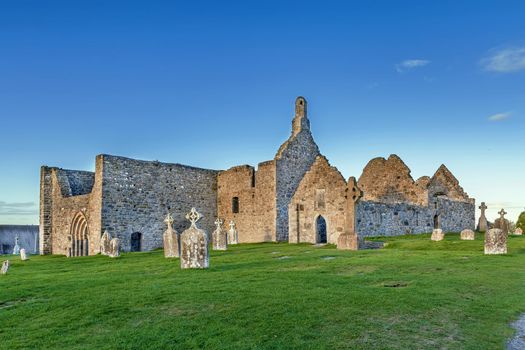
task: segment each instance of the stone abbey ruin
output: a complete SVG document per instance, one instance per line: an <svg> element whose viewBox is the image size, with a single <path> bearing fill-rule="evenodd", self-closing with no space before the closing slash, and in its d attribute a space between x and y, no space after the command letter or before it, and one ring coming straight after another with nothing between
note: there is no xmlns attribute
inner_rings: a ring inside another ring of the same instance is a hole
<svg viewBox="0 0 525 350"><path fill-rule="evenodd" d="M336 243L345 226L347 182L340 173L320 152L311 132L306 100L299 96L296 100L291 136L278 150L274 159L259 163L257 169L248 165L237 166L224 171L218 171L155 161L144 161L109 155L96 156L95 172L71 170L45 166L41 167L40 202L40 254L90 255L99 253L101 238L105 231L119 239L123 251L146 251L163 247L164 218L168 212L172 214L174 228L179 234L189 227L185 216L193 206L203 215L200 225L208 232L212 232L217 217L226 222L235 221L239 243L273 241L321 243ZM363 198L355 206L356 231L359 237L427 233L438 227L447 232L458 232L466 228L475 229L475 201L466 194L453 174L442 164L432 177L425 176L415 180L411 177L410 170L396 154L386 158L374 158L367 164L357 182Z"/></svg>

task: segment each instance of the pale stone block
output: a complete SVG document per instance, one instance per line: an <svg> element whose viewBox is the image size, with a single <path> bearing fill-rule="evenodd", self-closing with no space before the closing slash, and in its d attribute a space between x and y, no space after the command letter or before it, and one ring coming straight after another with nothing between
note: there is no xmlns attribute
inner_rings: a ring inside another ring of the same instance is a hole
<svg viewBox="0 0 525 350"><path fill-rule="evenodd" d="M434 241L441 241L443 240L445 235L444 234L442 230L443 229L434 229L432 233L431 240Z"/></svg>
<svg viewBox="0 0 525 350"><path fill-rule="evenodd" d="M494 228L496 229L491 229L486 232L485 237L485 243L484 250L485 254L507 254L507 235L502 229Z"/></svg>
<svg viewBox="0 0 525 350"><path fill-rule="evenodd" d="M461 231L460 236L461 240L475 240L475 233L473 230L469 229L464 229L466 230Z"/></svg>

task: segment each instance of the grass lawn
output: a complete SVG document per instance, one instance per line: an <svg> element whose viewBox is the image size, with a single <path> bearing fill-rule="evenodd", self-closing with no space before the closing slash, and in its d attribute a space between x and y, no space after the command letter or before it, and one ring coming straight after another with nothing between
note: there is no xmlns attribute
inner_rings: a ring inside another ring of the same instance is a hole
<svg viewBox="0 0 525 350"><path fill-rule="evenodd" d="M338 348L365 349L502 349L513 331L508 324L525 312L525 237L510 237L508 256L483 256L483 235L477 234L477 241L460 241L458 234L450 234L441 242L431 242L428 235L414 235L381 239L389 244L383 250L337 251L334 246L316 247L304 244L296 245L271 243L231 246L228 252L211 252L211 268L207 270L180 270L178 259L166 260L161 251L125 254L116 260L101 256L70 258L55 256L34 256L26 263L14 258L8 275L0 276L0 349L62 349L221 348L236 349L273 348L329 349Z"/></svg>

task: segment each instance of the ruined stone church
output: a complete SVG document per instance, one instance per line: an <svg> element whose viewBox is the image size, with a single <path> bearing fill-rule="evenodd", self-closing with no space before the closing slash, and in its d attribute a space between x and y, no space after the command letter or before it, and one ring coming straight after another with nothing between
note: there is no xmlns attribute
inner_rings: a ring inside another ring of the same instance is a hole
<svg viewBox="0 0 525 350"><path fill-rule="evenodd" d="M273 241L321 243L337 243L337 239L344 229L345 215L346 181L341 174L320 152L311 132L306 100L299 96L296 100L291 136L278 150L274 159L259 163L257 169L248 165L237 166L224 171L202 169L179 164L138 160L104 154L96 156L95 172L72 170L43 166L40 175L40 248L41 254L66 254L77 256L98 254L102 233L107 230L111 236L120 238L123 251L145 251L162 247L162 234L166 228L163 220L168 212L173 215L175 229L180 233L189 226L184 215L195 206L204 217L200 224L208 233L213 232L213 223L218 216L226 222L235 221L239 234L239 243ZM410 170L398 156L392 154L388 159L376 158L367 163L357 183L364 194L356 209L357 234L361 236L376 236L431 232L435 226L454 233L475 226L475 202L464 191L452 173L443 164L432 177L423 176L415 181L410 174Z"/></svg>

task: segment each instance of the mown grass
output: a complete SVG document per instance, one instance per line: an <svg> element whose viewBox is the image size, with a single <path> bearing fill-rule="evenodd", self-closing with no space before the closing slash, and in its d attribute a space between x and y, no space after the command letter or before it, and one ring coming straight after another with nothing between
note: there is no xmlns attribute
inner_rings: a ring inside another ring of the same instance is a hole
<svg viewBox="0 0 525 350"><path fill-rule="evenodd" d="M212 252L210 270L179 270L179 260L165 260L161 251L125 254L118 259L96 256L69 259L57 256L34 256L25 263L13 257L10 273L0 277L0 349L119 349L218 348L229 349L280 348L323 349L343 348L360 349L502 349L513 331L508 324L525 311L525 237L509 237L509 254L505 256L484 256L482 235L475 241L460 241L458 235L447 235L444 242L431 242L428 234L382 239L388 243L385 249L353 252L336 250L334 246L320 247L271 243L233 246L227 252Z"/></svg>

